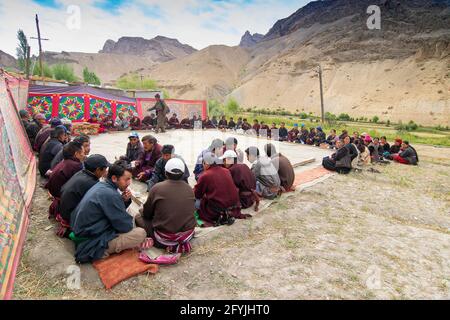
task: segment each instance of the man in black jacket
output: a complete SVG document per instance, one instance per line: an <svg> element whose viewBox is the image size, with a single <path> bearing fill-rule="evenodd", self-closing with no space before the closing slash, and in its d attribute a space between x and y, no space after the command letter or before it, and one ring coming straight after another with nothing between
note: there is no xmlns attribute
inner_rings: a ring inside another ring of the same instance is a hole
<svg viewBox="0 0 450 320"><path fill-rule="evenodd" d="M107 168L111 166L104 156L100 155L92 155L85 160L84 165L84 169L73 176L61 189L61 195L59 207L60 216L55 218L61 225L57 233L61 237L67 237L70 232L70 220L71 214L76 207L81 201L85 194L98 182L100 178L105 177L107 172Z"/></svg>

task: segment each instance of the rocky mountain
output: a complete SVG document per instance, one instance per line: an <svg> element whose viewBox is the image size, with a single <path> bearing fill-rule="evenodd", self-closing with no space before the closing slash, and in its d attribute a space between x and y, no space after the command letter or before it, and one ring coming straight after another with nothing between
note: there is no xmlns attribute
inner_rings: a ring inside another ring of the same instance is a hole
<svg viewBox="0 0 450 320"><path fill-rule="evenodd" d="M12 56L0 50L0 67L9 68L14 68L17 66L17 62L15 58Z"/></svg>
<svg viewBox="0 0 450 320"><path fill-rule="evenodd" d="M239 46L242 47L248 48L252 47L261 41L264 37L264 35L256 33L255 33L252 35L249 31L245 31L247 32L242 36Z"/></svg>
<svg viewBox="0 0 450 320"><path fill-rule="evenodd" d="M190 46L185 44L181 44L177 39L174 39L158 36L152 39L145 39L141 37L122 37L116 42L112 40L107 40L104 45L103 49L99 51L99 53L120 54L143 56L151 58L154 62L164 62L183 57L197 51L197 50Z"/></svg>
<svg viewBox="0 0 450 320"><path fill-rule="evenodd" d="M320 113L319 83L315 69L320 63L324 71L325 107L327 111L337 114L344 112L354 117L372 117L376 115L382 120L405 121L413 120L424 125L431 124L450 125L450 16L450 0L411 0L407 1L385 0L325 0L312 2L288 17L277 22L259 42L249 47L210 47L183 58L154 66L143 71L167 87L172 96L189 99L200 98L209 99L234 97L243 107L274 108L280 107L288 110ZM366 26L369 15L366 8L375 4L381 8L381 30L371 30ZM232 58L230 70L230 57L222 57L229 51L236 53ZM201 74L195 70L201 65Z"/></svg>

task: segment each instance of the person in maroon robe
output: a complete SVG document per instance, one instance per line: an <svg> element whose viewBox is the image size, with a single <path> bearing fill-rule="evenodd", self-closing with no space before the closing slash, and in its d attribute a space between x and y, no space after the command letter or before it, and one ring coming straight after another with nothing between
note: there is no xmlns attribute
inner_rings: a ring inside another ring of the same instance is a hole
<svg viewBox="0 0 450 320"><path fill-rule="evenodd" d="M268 125L263 121L261 121L260 135L264 137L270 137L270 129Z"/></svg>
<svg viewBox="0 0 450 320"><path fill-rule="evenodd" d="M242 130L245 132L253 128L252 127L248 122L247 119L243 119L243 122L241 126Z"/></svg>
<svg viewBox="0 0 450 320"><path fill-rule="evenodd" d="M181 121L180 125L182 129L193 129L193 124L191 127L191 120L189 118L185 118Z"/></svg>
<svg viewBox="0 0 450 320"><path fill-rule="evenodd" d="M205 227L224 225L229 225L233 224L235 219L244 219L252 216L242 214L238 188L234 184L230 171L223 167L218 165L219 159L212 153L206 153L203 158L203 163L204 171L199 178L197 184L194 188L194 192L196 200L196 207L199 211L199 217L204 223Z"/></svg>
<svg viewBox="0 0 450 320"><path fill-rule="evenodd" d="M141 123L142 129L143 130L152 130L156 125L156 118L154 114L152 112L152 114L145 116Z"/></svg>
<svg viewBox="0 0 450 320"><path fill-rule="evenodd" d="M83 169L82 160L83 162L86 156L82 144L72 141L64 146L63 151L64 160L61 162L53 169L48 181L45 186L53 197L53 201L49 208L49 217L56 217L59 212L59 203L61 195L61 189L63 186L74 174Z"/></svg>
<svg viewBox="0 0 450 320"><path fill-rule="evenodd" d="M294 124L294 127L289 131L288 136L288 141L290 142L294 142L298 140L298 136L300 132L298 128L298 124Z"/></svg>
<svg viewBox="0 0 450 320"><path fill-rule="evenodd" d="M137 113L136 112L130 120L130 124L131 130L142 130L142 127L140 118L139 118Z"/></svg>
<svg viewBox="0 0 450 320"><path fill-rule="evenodd" d="M228 127L228 123L225 116L222 116L222 117L218 124L218 128L222 130L227 129Z"/></svg>
<svg viewBox="0 0 450 320"><path fill-rule="evenodd" d="M211 129L215 128L212 122L209 117L206 117L204 121L203 119L203 129Z"/></svg>
<svg viewBox="0 0 450 320"><path fill-rule="evenodd" d="M259 132L261 128L261 127L258 120L256 118L252 127L252 128L255 132L256 135L259 136Z"/></svg>
<svg viewBox="0 0 450 320"><path fill-rule="evenodd" d="M107 130L115 130L114 126L114 122L113 117L111 113L103 115L103 118L100 123L101 123L101 126Z"/></svg>
<svg viewBox="0 0 450 320"><path fill-rule="evenodd" d="M259 197L256 192L256 177L247 165L238 163L238 157L235 151L231 150L227 150L221 158L224 162L224 167L228 169L232 176L234 182L239 191L239 195L241 206L244 209L249 208L255 204L255 211L258 211L259 201Z"/></svg>
<svg viewBox="0 0 450 320"><path fill-rule="evenodd" d="M161 151L163 146L157 143L157 139L151 135L147 135L142 138L142 142L144 147L144 152L135 162L135 166L132 171L134 178L142 182L148 181L151 177L153 173L155 165L157 161L162 155Z"/></svg>
<svg viewBox="0 0 450 320"><path fill-rule="evenodd" d="M181 127L181 126L177 117L177 114L174 113L170 119L168 121L168 128L171 129L180 129Z"/></svg>

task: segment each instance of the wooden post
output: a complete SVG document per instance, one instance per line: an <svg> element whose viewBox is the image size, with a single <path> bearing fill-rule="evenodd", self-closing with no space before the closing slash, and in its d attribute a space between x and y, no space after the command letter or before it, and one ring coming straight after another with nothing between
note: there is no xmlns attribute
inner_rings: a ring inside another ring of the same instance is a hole
<svg viewBox="0 0 450 320"><path fill-rule="evenodd" d="M26 53L25 70L26 68L26 79L28 80L30 77L30 50L31 50L30 46L27 46Z"/></svg>
<svg viewBox="0 0 450 320"><path fill-rule="evenodd" d="M321 107L321 118L322 126L325 122L324 105L323 89L323 85L322 74L323 74L322 70L321 65L318 66L318 70L320 85L320 89Z"/></svg>
<svg viewBox="0 0 450 320"><path fill-rule="evenodd" d="M39 61L41 77L44 82L43 68L42 55L42 50L41 37L39 23L38 15L36 13L35 21L36 19L37 34L38 38L39 50Z"/></svg>

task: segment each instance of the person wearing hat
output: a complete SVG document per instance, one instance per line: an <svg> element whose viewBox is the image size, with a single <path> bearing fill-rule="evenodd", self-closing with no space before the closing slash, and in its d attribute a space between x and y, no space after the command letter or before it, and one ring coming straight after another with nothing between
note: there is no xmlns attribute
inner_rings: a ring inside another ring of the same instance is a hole
<svg viewBox="0 0 450 320"><path fill-rule="evenodd" d="M214 139L211 144L207 149L203 150L197 158L197 161L193 172L197 181L204 170L203 161L205 154L209 153L213 153L217 156L215 157L220 157L223 155L224 149L224 144L223 140L219 139ZM222 164L222 160L218 159L217 158L218 164Z"/></svg>
<svg viewBox="0 0 450 320"><path fill-rule="evenodd" d="M186 165L180 158L171 158L165 164L164 169L166 177L164 181L158 183L151 188L146 202L141 213L136 216L136 225L145 229L147 233L147 237L151 237L154 241L154 246L158 248L165 249L172 253L189 253L191 249L190 241L193 237L197 223L194 215L195 209L195 199L193 190L184 180Z"/></svg>
<svg viewBox="0 0 450 320"><path fill-rule="evenodd" d="M162 157L156 162L153 174L149 181L147 182L148 186L148 191L150 191L152 187L156 184L166 180L165 167L167 163L170 159L179 159L185 163L183 159L178 155L175 154L175 149L173 145L164 145L162 148ZM184 169L184 173L181 179L187 183L188 183L188 179L190 175L189 170L185 164Z"/></svg>
<svg viewBox="0 0 450 320"><path fill-rule="evenodd" d="M33 118L33 120L29 122L26 128L26 132L30 142L32 148L34 149L35 140L37 135L44 125L46 120L43 114L36 114Z"/></svg>
<svg viewBox="0 0 450 320"><path fill-rule="evenodd" d="M142 138L142 142L144 150L144 153L137 159L135 163L135 167L133 170L133 177L142 182L145 182L149 180L153 174L156 163L162 155L161 152L162 147L154 136L150 135L147 135Z"/></svg>
<svg viewBox="0 0 450 320"><path fill-rule="evenodd" d="M142 130L141 121L137 113L133 113L133 115L130 120L130 126L131 130Z"/></svg>
<svg viewBox="0 0 450 320"><path fill-rule="evenodd" d="M157 122L156 129L155 127L155 132L157 133L161 130L162 134L163 133L167 130L165 130L166 124L166 115L171 112L170 111L169 107L167 105L164 100L162 100L159 94L155 95L156 102L153 108L148 109L149 112L154 111L156 112Z"/></svg>
<svg viewBox="0 0 450 320"><path fill-rule="evenodd" d="M398 138L396 138L394 143L391 147L389 151L390 154L398 154L400 151L401 147L403 143L402 139Z"/></svg>
<svg viewBox="0 0 450 320"><path fill-rule="evenodd" d="M224 152L228 150L230 150L234 151L237 155L237 163L241 163L240 164L244 163L244 152L240 149L238 149L238 141L237 139L233 137L230 137L226 139L224 148Z"/></svg>
<svg viewBox="0 0 450 320"><path fill-rule="evenodd" d="M290 142L294 142L298 140L298 137L300 132L298 128L299 127L297 123L296 123L292 129L288 132L288 141Z"/></svg>
<svg viewBox="0 0 450 320"><path fill-rule="evenodd" d="M30 123L30 116L27 110L25 110L21 109L20 111L19 109L19 116L22 122L23 126L25 129L25 131Z"/></svg>
<svg viewBox="0 0 450 320"><path fill-rule="evenodd" d="M410 144L408 141L403 141L400 151L400 153L392 155L392 159L396 162L400 163L401 164L414 165L418 165L419 159L417 152Z"/></svg>
<svg viewBox="0 0 450 320"><path fill-rule="evenodd" d="M126 161L126 162L130 164L130 163L139 159L143 157L144 153L144 149L143 145L139 139L139 134L136 132L131 132L129 136L128 137L129 141L127 145L126 153L125 155L120 157L120 160Z"/></svg>
<svg viewBox="0 0 450 320"><path fill-rule="evenodd" d="M47 140L50 136L52 130L58 126L61 126L62 124L61 120L58 118L52 118L49 123L49 125L43 126L40 130L36 136L35 140L34 147L33 149L37 152L40 153L42 147Z"/></svg>
<svg viewBox="0 0 450 320"><path fill-rule="evenodd" d="M97 183L89 189L73 212L70 215L70 226L73 231L70 236L76 242L75 261L78 263L84 263L93 262L128 249L147 249L150 244L147 238L145 229L134 226L134 218L127 212L127 208L131 203L131 194L129 187L131 183L132 177L131 169L122 161L118 161L109 167L106 179Z"/></svg>
<svg viewBox="0 0 450 320"><path fill-rule="evenodd" d="M277 153L276 148L273 144L265 144L264 148L265 152L270 159L272 163L277 170L280 181L281 186L285 192L294 191L293 186L295 178L295 174L294 169L291 163L287 157L280 153Z"/></svg>
<svg viewBox="0 0 450 320"><path fill-rule="evenodd" d="M61 196L59 204L59 215L56 216L56 219L60 224L57 234L61 237L68 237L70 230L70 221L71 215L86 193L98 182L100 178L104 178L107 174L107 170L111 165L103 155L94 154L88 157L84 162L84 169L78 172L65 183L61 189Z"/></svg>
<svg viewBox="0 0 450 320"><path fill-rule="evenodd" d="M313 144L316 146L320 146L321 144L326 142L326 135L323 131L322 127L320 126L319 125L316 129L315 135L313 139Z"/></svg>
<svg viewBox="0 0 450 320"><path fill-rule="evenodd" d="M235 185L239 191L239 195L241 206L244 209L249 208L255 204L255 211L258 211L259 201L259 197L256 192L256 179L254 174L246 164L238 163L238 156L235 151L231 150L227 150L221 158L223 159L224 163L224 167L230 171L233 181Z"/></svg>
<svg viewBox="0 0 450 320"><path fill-rule="evenodd" d="M198 210L200 219L204 222L205 227L224 225L225 224L229 225L233 224L235 219L244 219L248 216L242 214L238 188L235 185L233 179L229 170L218 164L219 160L217 156L211 152L207 152L203 157L203 163L204 171L199 178L194 190Z"/></svg>
<svg viewBox="0 0 450 320"><path fill-rule="evenodd" d="M253 146L246 149L245 153L246 152L248 160L252 165L251 169L254 174L256 178L256 191L260 197L262 197L271 200L275 199L281 192L281 182L277 170L272 163L271 159L266 156L261 155L258 148Z"/></svg>
<svg viewBox="0 0 450 320"><path fill-rule="evenodd" d="M55 166L49 175L49 179L45 185L45 187L53 197L53 201L49 209L49 217L55 218L59 212L59 202L61 195L61 189L66 182L75 174L83 168L82 162L85 160L85 154L81 143L72 141L66 144L63 148L63 152L64 160Z"/></svg>
<svg viewBox="0 0 450 320"><path fill-rule="evenodd" d="M41 177L46 177L47 172L51 169L51 163L54 158L63 148L67 140L67 132L65 126L59 126L51 131L50 140L43 145L39 154L39 162L38 166Z"/></svg>

